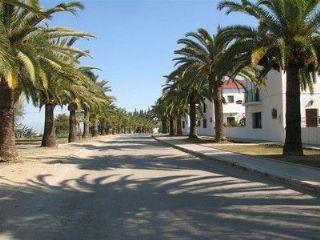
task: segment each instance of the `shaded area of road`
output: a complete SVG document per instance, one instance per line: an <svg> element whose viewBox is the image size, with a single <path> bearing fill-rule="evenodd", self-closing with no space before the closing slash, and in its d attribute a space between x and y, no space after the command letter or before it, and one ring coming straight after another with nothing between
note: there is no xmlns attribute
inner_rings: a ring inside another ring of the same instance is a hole
<svg viewBox="0 0 320 240"><path fill-rule="evenodd" d="M292 239L317 238L320 234L320 203L319 199L291 190L286 187L251 173L216 163L204 164L200 159L162 145L146 136L123 136L113 139L106 139L78 145L79 152L73 156L54 158L50 159L43 164L56 166L47 171L27 180L25 184L18 184L5 173L1 172L0 189L0 239L7 239L163 239Z"/></svg>

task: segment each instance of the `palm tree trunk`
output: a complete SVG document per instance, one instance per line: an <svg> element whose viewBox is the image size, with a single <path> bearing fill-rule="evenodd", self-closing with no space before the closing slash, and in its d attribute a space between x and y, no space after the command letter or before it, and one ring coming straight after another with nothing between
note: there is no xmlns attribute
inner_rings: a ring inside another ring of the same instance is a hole
<svg viewBox="0 0 320 240"><path fill-rule="evenodd" d="M182 127L181 116L179 113L176 120L177 130L177 135L180 136L182 135Z"/></svg>
<svg viewBox="0 0 320 240"><path fill-rule="evenodd" d="M303 152L301 136L301 121L300 98L300 84L298 68L292 66L288 68L287 72L286 87L287 85L286 96L286 133L285 144L283 150L283 155L291 155L302 156Z"/></svg>
<svg viewBox="0 0 320 240"><path fill-rule="evenodd" d="M98 136L98 122L96 118L95 117L93 121L92 136L94 137Z"/></svg>
<svg viewBox="0 0 320 240"><path fill-rule="evenodd" d="M55 105L51 103L47 103L46 105L45 103L45 116L44 131L42 140L41 147L55 147L56 145L56 137L55 128L54 115L54 111Z"/></svg>
<svg viewBox="0 0 320 240"><path fill-rule="evenodd" d="M169 132L170 136L174 136L175 134L174 124L174 120L173 116L170 116L169 121L169 129L170 127Z"/></svg>
<svg viewBox="0 0 320 240"><path fill-rule="evenodd" d="M110 128L108 124L106 123L105 133L107 136L110 132Z"/></svg>
<svg viewBox="0 0 320 240"><path fill-rule="evenodd" d="M161 122L161 128L162 126L161 132L164 134L168 133L167 124L167 118L166 117L162 117Z"/></svg>
<svg viewBox="0 0 320 240"><path fill-rule="evenodd" d="M189 108L190 125L189 138L191 139L198 138L197 134L196 119L196 99L194 95L191 95L189 100L190 110Z"/></svg>
<svg viewBox="0 0 320 240"><path fill-rule="evenodd" d="M83 133L82 137L85 138L91 137L90 136L90 115L89 110L88 108L84 108L84 118L83 129Z"/></svg>
<svg viewBox="0 0 320 240"><path fill-rule="evenodd" d="M223 90L221 85L217 86L214 86L213 89L213 100L214 104L215 120L215 141L219 143L225 140L223 122L223 99L222 92Z"/></svg>
<svg viewBox="0 0 320 240"><path fill-rule="evenodd" d="M77 140L77 124L76 115L77 105L75 102L71 102L68 107L69 113L69 133L68 142L76 142Z"/></svg>
<svg viewBox="0 0 320 240"><path fill-rule="evenodd" d="M101 120L100 123L100 135L106 135L106 124L105 120Z"/></svg>
<svg viewBox="0 0 320 240"><path fill-rule="evenodd" d="M4 79L0 79L0 121L1 125L0 130L0 161L6 161L17 160L18 156L15 145L14 121L14 90L10 88Z"/></svg>

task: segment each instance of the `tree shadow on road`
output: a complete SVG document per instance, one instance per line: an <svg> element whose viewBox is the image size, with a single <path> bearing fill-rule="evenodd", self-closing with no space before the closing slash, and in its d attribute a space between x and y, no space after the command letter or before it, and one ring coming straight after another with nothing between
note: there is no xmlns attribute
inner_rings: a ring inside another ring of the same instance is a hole
<svg viewBox="0 0 320 240"><path fill-rule="evenodd" d="M173 154L169 148L147 139L142 139L147 142L140 146L141 141L123 139L122 143L115 141L113 152L103 154L111 144L107 142L93 149L89 156L76 156L50 160L49 163L59 163L58 167L74 166L80 169L78 177L72 178L66 176L64 180L55 181L56 175L39 175L34 179L29 179L23 186L4 178L0 178L0 238L10 237L14 239L65 239L76 240L81 239L148 240L181 239L185 240L204 239L288 239L304 238L315 239L320 235L320 199L290 190L283 186L244 171L232 169L218 163L208 165L199 159L183 153ZM140 151L127 152L128 146L139 145Z"/></svg>
<svg viewBox="0 0 320 240"><path fill-rule="evenodd" d="M0 236L10 236L14 239L163 239L254 239L262 237L287 239L310 236L310 238L319 236L319 201L311 198L294 198L281 195L282 188L248 183L239 188L239 183L220 176L200 177L189 175L158 177L147 179L135 179L133 175L118 176L114 175L93 178L88 175L83 175L78 178L65 180L56 185L50 184L51 175L40 175L34 180L29 180L23 188L14 189L14 183L1 184L0 189L1 196L8 196L1 199L1 227ZM270 199L264 193L268 189Z"/></svg>

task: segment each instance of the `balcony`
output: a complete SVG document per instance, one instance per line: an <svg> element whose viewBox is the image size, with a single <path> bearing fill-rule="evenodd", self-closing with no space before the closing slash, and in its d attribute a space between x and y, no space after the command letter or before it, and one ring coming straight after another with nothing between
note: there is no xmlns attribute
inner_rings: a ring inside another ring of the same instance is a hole
<svg viewBox="0 0 320 240"><path fill-rule="evenodd" d="M262 104L262 102L260 98L260 93L259 89L249 89L245 94L245 101L244 105L246 106L251 105L258 105Z"/></svg>

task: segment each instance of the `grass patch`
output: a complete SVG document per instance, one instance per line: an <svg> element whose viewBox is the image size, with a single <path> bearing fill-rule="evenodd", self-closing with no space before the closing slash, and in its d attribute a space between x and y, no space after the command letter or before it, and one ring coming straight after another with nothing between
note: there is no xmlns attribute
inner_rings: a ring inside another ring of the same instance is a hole
<svg viewBox="0 0 320 240"><path fill-rule="evenodd" d="M21 145L41 145L42 137L36 137L38 138L26 139L16 139L16 145L20 146ZM66 143L68 142L68 138L57 138L57 143L59 144Z"/></svg>
<svg viewBox="0 0 320 240"><path fill-rule="evenodd" d="M211 143L207 145L207 146L226 151L255 156L270 158L283 161L306 165L320 168L320 150L314 149L304 149L304 156L283 156L282 153L283 147L279 145L263 144L243 143L239 143L219 144Z"/></svg>

